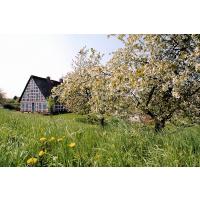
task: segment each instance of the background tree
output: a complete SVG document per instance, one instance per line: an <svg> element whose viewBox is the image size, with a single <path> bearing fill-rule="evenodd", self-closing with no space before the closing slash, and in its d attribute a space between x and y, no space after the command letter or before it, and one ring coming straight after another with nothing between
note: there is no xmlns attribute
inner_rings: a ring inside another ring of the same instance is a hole
<svg viewBox="0 0 200 200"><path fill-rule="evenodd" d="M15 96L14 95L13 100L18 101L19 99L19 97Z"/></svg>
<svg viewBox="0 0 200 200"><path fill-rule="evenodd" d="M126 57L127 54L126 49L121 48L123 49L118 49L114 54L112 58L107 64L108 69L111 75L110 79L109 90L112 108L112 113L121 117L129 117L129 116L137 111L132 101L132 98L129 93L133 90L132 80L134 71L133 70L129 65L128 60Z"/></svg>
<svg viewBox="0 0 200 200"><path fill-rule="evenodd" d="M51 115L52 113L53 115L55 103L55 98L54 98L51 96L50 96L47 101L48 111L49 109Z"/></svg>
<svg viewBox="0 0 200 200"><path fill-rule="evenodd" d="M3 107L6 109L14 110L19 111L20 110L20 106L19 99L17 96L12 97L14 98L5 98L3 101Z"/></svg>
<svg viewBox="0 0 200 200"><path fill-rule="evenodd" d="M65 107L69 109L72 112L80 113L85 114L89 113L91 110L90 104L89 102L91 98L91 90L93 82L95 76L91 73L95 70L92 69L99 66L103 55L91 48L92 49L86 49L86 47L83 47L73 61L72 65L73 67L73 71L69 73L65 76L64 81L62 84L52 90L53 94L54 95L58 96L58 100L65 105Z"/></svg>
<svg viewBox="0 0 200 200"><path fill-rule="evenodd" d="M3 103L5 99L5 95L1 89L0 90L0 104L4 104Z"/></svg>
<svg viewBox="0 0 200 200"><path fill-rule="evenodd" d="M110 113L112 109L111 97L109 89L110 80L111 74L106 66L100 66L96 67L93 67L90 71L91 75L92 74L91 93L91 98L89 102L89 104L91 108L91 112L94 113L99 116L100 122L100 123L103 127L105 124L105 114L110 114Z"/></svg>

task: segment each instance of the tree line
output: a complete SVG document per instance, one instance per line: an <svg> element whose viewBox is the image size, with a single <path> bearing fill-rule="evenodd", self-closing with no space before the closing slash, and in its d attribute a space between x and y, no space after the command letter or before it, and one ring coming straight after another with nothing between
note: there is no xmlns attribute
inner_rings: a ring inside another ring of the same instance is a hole
<svg viewBox="0 0 200 200"><path fill-rule="evenodd" d="M15 96L11 99L12 98L6 98L5 93L4 94L3 90L0 89L0 107L2 107L6 109L14 110L18 111L20 110L20 106L19 99L17 96Z"/></svg>
<svg viewBox="0 0 200 200"><path fill-rule="evenodd" d="M152 34L146 35L142 34L138 35L129 35L122 34L110 36L118 38L124 44L123 47L115 51L111 58L106 64L102 64L102 59L103 55L92 48L90 49L82 48L73 61L73 70L66 75L62 84L52 90L53 95L72 112L85 114L94 113L100 116L101 124L104 124L105 115L129 116L133 116L136 111L149 116L155 121L155 131L161 131L165 126L166 122L171 120L175 116L186 116L195 121L199 121L200 113L200 35L182 34L168 34L156 35Z"/></svg>

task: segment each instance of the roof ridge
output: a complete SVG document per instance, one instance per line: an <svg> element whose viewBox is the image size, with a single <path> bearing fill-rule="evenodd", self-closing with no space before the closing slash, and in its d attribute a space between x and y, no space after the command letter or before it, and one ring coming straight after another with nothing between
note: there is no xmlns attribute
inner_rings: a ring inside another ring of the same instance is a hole
<svg viewBox="0 0 200 200"><path fill-rule="evenodd" d="M35 75L31 75L32 78L38 78L42 79L47 80L47 78L41 77ZM59 83L59 81L50 79L50 81L54 81Z"/></svg>

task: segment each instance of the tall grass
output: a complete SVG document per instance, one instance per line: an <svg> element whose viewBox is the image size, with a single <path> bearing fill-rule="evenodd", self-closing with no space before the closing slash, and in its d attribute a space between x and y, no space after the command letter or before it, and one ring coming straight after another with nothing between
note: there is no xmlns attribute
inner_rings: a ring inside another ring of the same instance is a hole
<svg viewBox="0 0 200 200"><path fill-rule="evenodd" d="M25 114L17 112L0 109L0 166L28 166L27 160L33 157L38 160L31 166L126 166L200 166L200 126L196 125L184 128L180 126L176 126L168 125L162 134L154 134L153 127L140 124L130 124L126 122L118 120L110 119L107 125L103 128L97 124L90 124L85 121L85 117L72 114L68 114L52 116L44 116L37 114ZM38 155L42 149L45 153L42 157ZM47 139L44 143L39 140L43 137ZM75 143L75 147L69 147L70 143ZM50 140L53 136L56 140Z"/></svg>

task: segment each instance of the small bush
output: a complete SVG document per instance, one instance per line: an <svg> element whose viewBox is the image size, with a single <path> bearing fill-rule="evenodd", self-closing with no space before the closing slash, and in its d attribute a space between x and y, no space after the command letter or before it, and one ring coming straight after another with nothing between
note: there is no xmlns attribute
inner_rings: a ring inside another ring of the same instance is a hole
<svg viewBox="0 0 200 200"><path fill-rule="evenodd" d="M99 124L100 120L100 117L94 114L88 114L86 118L87 118L87 122L93 124Z"/></svg>
<svg viewBox="0 0 200 200"><path fill-rule="evenodd" d="M19 111L20 109L20 105L17 103L5 103L3 106L4 109L14 110Z"/></svg>
<svg viewBox="0 0 200 200"><path fill-rule="evenodd" d="M76 121L79 122L83 123L94 124L99 125L100 123L101 117L99 115L93 114L89 114L81 117L76 118ZM105 124L107 124L107 118L105 121Z"/></svg>

